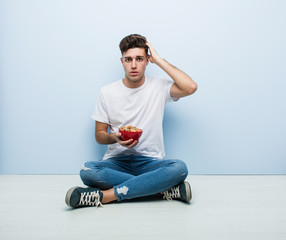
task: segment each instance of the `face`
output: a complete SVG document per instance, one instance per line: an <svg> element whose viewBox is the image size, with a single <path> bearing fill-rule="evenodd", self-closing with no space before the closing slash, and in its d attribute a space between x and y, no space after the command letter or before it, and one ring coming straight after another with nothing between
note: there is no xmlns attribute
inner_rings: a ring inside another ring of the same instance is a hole
<svg viewBox="0 0 286 240"><path fill-rule="evenodd" d="M147 66L149 61L144 48L132 48L123 53L123 55L121 59L125 73L125 80L128 86L129 85L135 86L144 82L144 77L146 66Z"/></svg>

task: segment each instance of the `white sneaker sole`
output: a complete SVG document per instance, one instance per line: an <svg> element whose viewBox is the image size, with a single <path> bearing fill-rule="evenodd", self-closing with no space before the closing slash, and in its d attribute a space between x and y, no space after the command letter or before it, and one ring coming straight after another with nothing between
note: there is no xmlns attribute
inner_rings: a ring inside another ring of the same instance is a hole
<svg viewBox="0 0 286 240"><path fill-rule="evenodd" d="M71 207L72 207L70 204L70 199L73 192L77 187L78 189L78 186L76 186L71 188L70 188L67 193L65 199L66 204Z"/></svg>
<svg viewBox="0 0 286 240"><path fill-rule="evenodd" d="M186 191L186 202L189 202L192 198L191 187L189 183L185 181L184 183Z"/></svg>

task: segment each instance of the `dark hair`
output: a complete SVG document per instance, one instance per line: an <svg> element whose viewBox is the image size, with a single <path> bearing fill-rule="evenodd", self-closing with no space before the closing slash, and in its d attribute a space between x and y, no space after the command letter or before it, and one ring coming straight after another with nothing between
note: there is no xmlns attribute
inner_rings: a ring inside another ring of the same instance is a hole
<svg viewBox="0 0 286 240"><path fill-rule="evenodd" d="M132 34L123 38L120 43L119 46L120 49L122 54L128 50L128 49L135 48L144 48L147 56L148 54L148 47L146 44L147 41L145 37L138 34Z"/></svg>

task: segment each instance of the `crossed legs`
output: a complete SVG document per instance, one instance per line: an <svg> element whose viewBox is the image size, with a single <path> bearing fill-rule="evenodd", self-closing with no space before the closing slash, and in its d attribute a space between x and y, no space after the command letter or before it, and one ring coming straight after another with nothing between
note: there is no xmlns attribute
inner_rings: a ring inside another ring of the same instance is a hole
<svg viewBox="0 0 286 240"><path fill-rule="evenodd" d="M122 160L122 158L109 159L105 160L85 163L83 168L80 172L80 175L83 182L87 186L99 188L103 194L102 202L106 203L117 200L118 201L151 195L162 192L184 181L187 176L188 172L187 168L184 162L180 160L161 160L144 157L135 157L132 159Z"/></svg>
<svg viewBox="0 0 286 240"><path fill-rule="evenodd" d="M184 180L186 179L188 172L186 165L182 160L162 160L140 156L123 156L100 161L86 162L80 172L80 176L83 182L88 188L76 187L70 188L66 195L66 201L67 205L72 207L95 206L99 206L103 204L115 201L119 202L125 200L162 193L164 199L170 200L175 199L179 199L185 202L189 202L192 197L190 184Z"/></svg>

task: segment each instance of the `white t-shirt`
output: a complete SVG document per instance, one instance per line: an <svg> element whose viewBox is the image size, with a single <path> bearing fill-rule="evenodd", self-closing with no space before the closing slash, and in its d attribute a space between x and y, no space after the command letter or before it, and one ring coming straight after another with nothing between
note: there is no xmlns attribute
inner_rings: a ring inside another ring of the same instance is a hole
<svg viewBox="0 0 286 240"><path fill-rule="evenodd" d="M111 133L118 132L120 127L123 126L132 125L143 130L142 136L140 137L139 142L135 147L130 149L122 146L117 143L108 145L108 149L103 159L124 155L140 155L158 158L163 158L165 154L163 139L163 133L162 124L165 104L169 101L174 101L179 100L170 96L170 88L174 82L172 80L160 78L148 78L146 76L144 84L137 88L129 88L125 86L121 80L112 83L103 87L101 91L92 115L92 119L100 122L109 124Z"/></svg>

